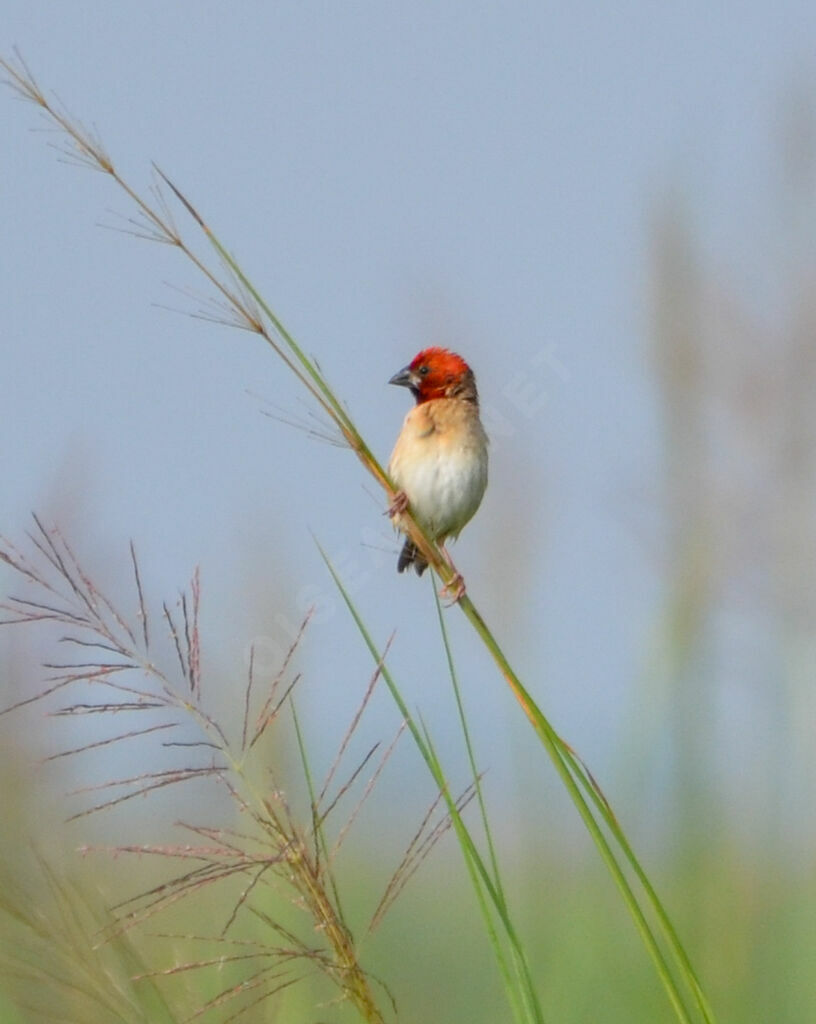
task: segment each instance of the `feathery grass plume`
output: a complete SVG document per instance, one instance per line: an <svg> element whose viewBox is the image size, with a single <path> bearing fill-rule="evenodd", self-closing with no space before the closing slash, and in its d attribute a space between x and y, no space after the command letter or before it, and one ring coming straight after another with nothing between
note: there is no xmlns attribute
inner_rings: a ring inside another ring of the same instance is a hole
<svg viewBox="0 0 816 1024"><path fill-rule="evenodd" d="M199 626L200 590L198 572L174 608L162 602L165 637L152 619L135 550L131 544L135 622L96 586L63 536L35 516L31 557L0 538L0 560L13 570L25 591L0 604L1 624L58 626L60 647L80 653L77 658L49 662L46 688L0 711L4 715L34 702L46 702L55 717L117 719L109 736L50 754L49 760L71 757L138 738L151 770L77 788L70 795L83 801L68 821L108 811L128 801L189 782L207 781L227 794L243 825L177 821L174 829L189 836L189 841L122 844L104 850L173 865L173 873L111 907L113 916L97 937L121 944L132 929L152 924L185 901L223 908L223 916L206 952L156 970L141 968L138 977L150 979L229 968L230 980L194 1010L194 1018L216 1010L239 1015L307 976L321 973L367 1022L386 1020L360 962L352 933L343 913L336 867L338 853L383 772L405 727L401 723L389 745L373 744L359 760L349 764L351 744L383 671L382 660L376 667L323 781L315 783L293 699L300 676L292 664L310 620L308 614L275 676L262 692L250 658L240 725L231 733L207 712ZM307 810L300 814L263 758L261 739L283 721L292 721L309 797ZM450 815L437 813L438 797L411 840L373 915L379 921L429 850L450 827ZM269 911L273 895L283 893L310 925L291 924ZM260 926L260 937L247 938L238 930L239 919ZM0 901L0 912L14 915L10 894ZM469 788L454 804L460 811L473 795ZM57 895L61 885L50 877ZM86 854L101 848L85 846Z"/></svg>
<svg viewBox="0 0 816 1024"><path fill-rule="evenodd" d="M244 329L263 337L385 492L389 507L396 497L393 485L319 367L297 343L193 204L155 165L156 181L151 191L153 203L142 197L121 177L113 161L95 137L49 101L21 60L14 64L0 58L0 65L17 91L37 106L63 133L69 155L109 176L135 205L136 214L128 230L142 237L171 245L184 255L215 289L218 314L223 323ZM712 1024L714 1015L688 957L666 911L598 784L571 746L560 737L522 683L468 594L457 603L481 639L543 746L612 877L642 939L678 1020L687 1024L696 1019ZM181 205L215 251L221 268L220 276L198 256L173 221L162 184ZM406 533L445 585L454 583L454 573L437 546L408 514L403 521ZM411 730L416 743L420 734Z"/></svg>

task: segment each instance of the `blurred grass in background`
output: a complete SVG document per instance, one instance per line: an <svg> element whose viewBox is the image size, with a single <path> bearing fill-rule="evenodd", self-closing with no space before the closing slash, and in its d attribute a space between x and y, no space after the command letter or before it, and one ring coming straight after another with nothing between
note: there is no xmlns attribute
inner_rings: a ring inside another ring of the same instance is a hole
<svg viewBox="0 0 816 1024"><path fill-rule="evenodd" d="M680 204L666 203L654 218L651 281L654 386L663 425L662 474L647 489L659 510L664 607L656 609L654 633L643 638L643 669L620 743L619 784L607 787L624 820L644 831L650 849L643 859L665 901L722 1021L816 1021L816 881L812 808L816 772L813 655L816 650L816 288L813 123L808 115L793 124L785 148L788 236L778 316L759 318L752 297L735 294L698 252L691 218ZM50 746L50 721L30 713L2 723L1 956L12 977L0 999L0 1021L89 1020L79 936L93 934L121 887L122 861L75 854L78 831L63 830L60 795L71 771L41 782L31 764ZM548 1021L669 1021L672 1013L605 871L585 838L540 837L547 808L535 805L508 829L513 839L499 845L511 904L519 908ZM505 999L453 843L438 847L365 951L368 968L392 990L403 1022L490 1022L506 1019ZM142 935L106 948L99 980L135 1019L162 1020L163 999L129 981L166 941ZM399 838L371 834L353 846L344 866L350 882L349 916L362 918L372 879L387 876L383 861L398 855ZM302 987L284 995L280 1012L254 1018L287 1021L354 1020L353 1010L328 1004L332 993ZM16 700L31 690L34 667L49 652L23 649L16 635L3 645L3 693ZM74 981L76 990L38 1018L12 1008L43 999L42 982L13 966L22 951L40 971ZM189 1014L208 996L188 976L158 986ZM177 935L193 935L215 908L184 910L173 924ZM128 889L148 888L154 867L136 859L127 863ZM56 877L51 883L28 851L27 837L38 843ZM174 957L193 960L199 955L194 940L174 939ZM63 947L37 939L35 924L54 937L66 925ZM399 805L400 779L379 799ZM216 652L229 639L210 633L205 643ZM17 907L32 912L31 922L14 915Z"/></svg>

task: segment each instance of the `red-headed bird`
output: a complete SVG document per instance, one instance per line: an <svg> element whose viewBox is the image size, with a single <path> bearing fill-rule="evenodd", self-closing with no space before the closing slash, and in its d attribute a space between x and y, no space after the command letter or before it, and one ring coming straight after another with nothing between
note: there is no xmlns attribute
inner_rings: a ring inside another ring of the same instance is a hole
<svg viewBox="0 0 816 1024"><path fill-rule="evenodd" d="M410 364L391 378L389 383L409 387L417 403L407 415L388 464L388 472L398 492L389 512L395 525L400 529L400 515L407 508L432 539L437 542L456 575L447 589L457 601L464 593L464 584L444 546L447 537L456 538L478 509L487 485L488 439L480 421L477 389L473 372L460 356L445 349L432 347L418 353ZM400 573L412 566L420 576L428 563L411 540L406 538L396 566Z"/></svg>

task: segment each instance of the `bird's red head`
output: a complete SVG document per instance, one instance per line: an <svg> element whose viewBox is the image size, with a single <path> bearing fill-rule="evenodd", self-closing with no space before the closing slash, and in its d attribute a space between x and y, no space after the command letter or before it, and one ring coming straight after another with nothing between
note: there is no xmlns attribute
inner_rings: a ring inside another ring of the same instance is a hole
<svg viewBox="0 0 816 1024"><path fill-rule="evenodd" d="M392 377L389 383L406 386L412 391L418 404L435 399L456 397L476 402L477 395L474 375L467 363L458 355L446 349L438 347L430 347L417 354L409 365Z"/></svg>

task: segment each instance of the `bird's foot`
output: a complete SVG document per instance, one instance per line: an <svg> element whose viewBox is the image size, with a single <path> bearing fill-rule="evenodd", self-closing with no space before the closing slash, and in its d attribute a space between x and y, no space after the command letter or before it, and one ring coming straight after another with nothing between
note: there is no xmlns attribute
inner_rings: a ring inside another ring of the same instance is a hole
<svg viewBox="0 0 816 1024"><path fill-rule="evenodd" d="M461 573L456 570L454 575L449 582L444 585L440 592L440 596L450 598L446 606L450 607L459 602L466 592L466 587L464 579Z"/></svg>
<svg viewBox="0 0 816 1024"><path fill-rule="evenodd" d="M452 571L453 575L450 581L441 589L440 596L450 598L446 606L450 607L459 602L466 592L466 588L463 576L457 569L444 543L440 543L439 548L446 562Z"/></svg>
<svg viewBox="0 0 816 1024"><path fill-rule="evenodd" d="M406 511L409 503L406 493L402 490L396 493L392 503L387 510L385 514L392 518Z"/></svg>

